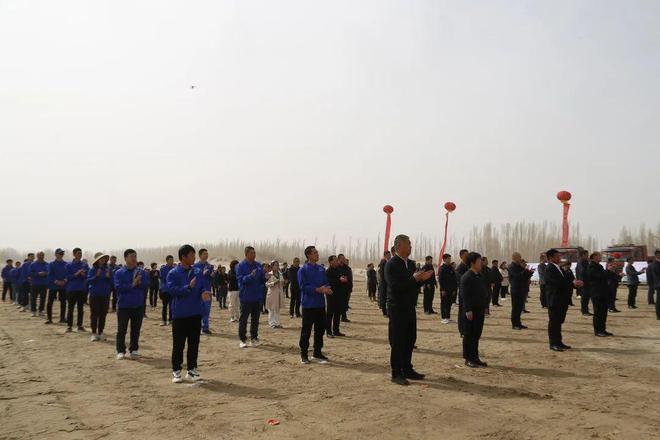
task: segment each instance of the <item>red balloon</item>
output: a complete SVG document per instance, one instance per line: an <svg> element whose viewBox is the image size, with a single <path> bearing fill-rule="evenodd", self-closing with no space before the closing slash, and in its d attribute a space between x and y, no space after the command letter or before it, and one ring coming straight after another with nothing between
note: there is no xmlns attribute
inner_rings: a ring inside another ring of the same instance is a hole
<svg viewBox="0 0 660 440"><path fill-rule="evenodd" d="M450 201L449 201L444 204L444 207L447 211L452 212L456 209L456 204Z"/></svg>
<svg viewBox="0 0 660 440"><path fill-rule="evenodd" d="M557 199L564 203L568 202L572 198L572 194L570 192L566 191L561 191L557 193Z"/></svg>
<svg viewBox="0 0 660 440"><path fill-rule="evenodd" d="M383 207L383 211L387 214L391 214L393 212L394 208L390 205L386 205Z"/></svg>
<svg viewBox="0 0 660 440"><path fill-rule="evenodd" d="M620 259L622 255L620 254L622 253L617 253L619 252L615 253L614 252L613 257L616 259Z"/></svg>

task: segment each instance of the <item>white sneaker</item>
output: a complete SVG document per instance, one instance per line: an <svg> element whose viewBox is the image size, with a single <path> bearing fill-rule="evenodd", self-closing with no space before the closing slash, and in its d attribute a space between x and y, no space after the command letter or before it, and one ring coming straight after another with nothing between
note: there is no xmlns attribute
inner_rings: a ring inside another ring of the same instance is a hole
<svg viewBox="0 0 660 440"><path fill-rule="evenodd" d="M241 341L239 345L239 348L247 348L248 346L247 342Z"/></svg>
<svg viewBox="0 0 660 440"><path fill-rule="evenodd" d="M257 338L250 340L250 346L253 347L258 347L260 344L260 342L258 338Z"/></svg>
<svg viewBox="0 0 660 440"><path fill-rule="evenodd" d="M447 324L450 322L446 319L442 319L441 322L443 324Z"/></svg>
<svg viewBox="0 0 660 440"><path fill-rule="evenodd" d="M193 370L188 370L186 375L186 379L191 380L194 382L198 381L202 379L200 374L198 373L196 369L191 369Z"/></svg>
<svg viewBox="0 0 660 440"><path fill-rule="evenodd" d="M172 383L181 383L182 381L181 370L177 370L179 371L175 371L171 374L173 375L172 379Z"/></svg>
<svg viewBox="0 0 660 440"><path fill-rule="evenodd" d="M21 306L19 309L19 312L25 312L25 307Z"/></svg>
<svg viewBox="0 0 660 440"><path fill-rule="evenodd" d="M161 321L159 325L160 326L165 326L168 324L164 321Z"/></svg>
<svg viewBox="0 0 660 440"><path fill-rule="evenodd" d="M229 322L232 323L238 321L236 319L232 318L231 318Z"/></svg>
<svg viewBox="0 0 660 440"><path fill-rule="evenodd" d="M140 355L138 351L134 351L130 352L130 358L133 359L137 359L141 356Z"/></svg>
<svg viewBox="0 0 660 440"><path fill-rule="evenodd" d="M95 342L99 340L98 336L97 335L93 333L91 336L90 342Z"/></svg>
<svg viewBox="0 0 660 440"><path fill-rule="evenodd" d="M119 360L124 360L125 358L125 354L123 353L117 353L116 359Z"/></svg>
<svg viewBox="0 0 660 440"><path fill-rule="evenodd" d="M31 315L31 317L36 317L37 315L37 313L36 312L32 312Z"/></svg>
<svg viewBox="0 0 660 440"><path fill-rule="evenodd" d="M97 335L97 340L101 341L105 341L106 339L106 338L105 334L101 334Z"/></svg>

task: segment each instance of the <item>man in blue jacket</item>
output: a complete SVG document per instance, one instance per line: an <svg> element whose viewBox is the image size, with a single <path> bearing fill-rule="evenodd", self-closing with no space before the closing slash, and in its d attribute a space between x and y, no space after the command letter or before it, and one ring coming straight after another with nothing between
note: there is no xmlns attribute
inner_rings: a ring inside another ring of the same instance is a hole
<svg viewBox="0 0 660 440"><path fill-rule="evenodd" d="M6 266L2 268L1 276L3 285L2 294L2 300L4 303L8 291L10 302L13 302L13 298L14 296L11 282L10 277L10 272L13 268L13 260L9 258L6 262Z"/></svg>
<svg viewBox="0 0 660 440"><path fill-rule="evenodd" d="M204 310L204 302L209 302L211 286L202 269L193 266L195 259L195 249L189 245L183 245L178 252L180 263L167 274L167 289L171 297L173 347L172 354L173 384L182 382L181 374L184 348L187 340L188 345L187 356L187 372L186 379L197 381L202 378L197 370L198 349L200 340L201 320Z"/></svg>
<svg viewBox="0 0 660 440"><path fill-rule="evenodd" d="M77 308L77 327L78 331L85 331L83 324L83 318L84 304L87 298L87 273L89 269L87 263L82 260L82 250L79 248L73 248L73 260L67 264L66 269L67 285L66 283L67 301L68 306L67 313L67 332L72 332L74 308Z"/></svg>
<svg viewBox="0 0 660 440"><path fill-rule="evenodd" d="M24 312L29 303L31 286L30 281L30 275L31 265L34 260L34 253L28 253L27 258L24 262L20 269L18 282L20 286L19 299L20 311Z"/></svg>
<svg viewBox="0 0 660 440"><path fill-rule="evenodd" d="M47 320L44 324L52 324L52 310L54 301L59 298L60 304L60 313L59 322L63 323L67 322L66 317L66 304L67 304L65 287L67 282L67 264L63 259L65 251L58 247L55 252L55 259L49 263L48 284L49 289L48 294L48 299L46 307Z"/></svg>
<svg viewBox="0 0 660 440"><path fill-rule="evenodd" d="M240 341L239 348L245 348L248 346L247 341L247 320L250 315L251 318L251 326L250 330L251 340L251 346L259 346L258 331L259 321L264 290L267 276L264 272L262 265L256 261L256 253L253 247L249 246L245 248L245 259L236 267L236 274L240 293L239 297L241 305L241 309L239 321L239 337Z"/></svg>
<svg viewBox="0 0 660 440"><path fill-rule="evenodd" d="M167 277L170 271L175 268L173 255L167 255L165 265L161 266L160 271L160 287L159 294L162 304L162 319L160 325L164 326L168 324L168 320L171 324L172 319L171 302L171 297L167 285Z"/></svg>
<svg viewBox="0 0 660 440"><path fill-rule="evenodd" d="M114 275L121 266L116 264L117 257L111 254L108 266L111 271L113 281L114 279ZM111 290L111 308L112 312L116 312L117 298L116 290L114 286L114 281Z"/></svg>
<svg viewBox="0 0 660 440"><path fill-rule="evenodd" d="M19 296L21 287L20 282L21 262L17 260L14 264L14 268L10 270L9 274L9 278L12 284L12 289L14 293L14 299L13 304L17 306L20 310Z"/></svg>
<svg viewBox="0 0 660 440"><path fill-rule="evenodd" d="M325 296L333 293L328 281L325 269L318 264L319 254L314 246L308 246L304 251L307 261L297 274L301 294L302 316L302 327L299 345L301 352L301 363L309 365L308 350L312 327L314 327L314 352L313 359L323 363L328 363L328 358L322 354L323 336L326 328L325 305Z"/></svg>
<svg viewBox="0 0 660 440"><path fill-rule="evenodd" d="M38 252L36 261L33 262L30 267L30 274L29 278L31 283L31 292L30 303L32 315L33 317L37 316L37 299L39 299L39 316L43 316L45 307L46 294L48 286L48 264L44 259L44 252Z"/></svg>
<svg viewBox="0 0 660 440"><path fill-rule="evenodd" d="M200 270L201 276L204 277L205 281L209 286L212 284L212 280L216 273L215 267L208 262L208 253L207 249L200 249L198 253L199 257L199 261L193 265L194 267ZM211 309L211 298L204 301L204 312L202 315L202 332L208 335L212 334L209 328L209 320Z"/></svg>
<svg viewBox="0 0 660 440"><path fill-rule="evenodd" d="M116 338L117 360L125 359L126 346L125 339L128 326L130 321L130 343L129 348L130 358L135 359L139 358L139 339L144 312L144 286L148 285L149 280L145 272L137 268L137 255L135 250L128 249L124 251L125 266L115 272L114 284L117 292L117 316L118 324Z"/></svg>

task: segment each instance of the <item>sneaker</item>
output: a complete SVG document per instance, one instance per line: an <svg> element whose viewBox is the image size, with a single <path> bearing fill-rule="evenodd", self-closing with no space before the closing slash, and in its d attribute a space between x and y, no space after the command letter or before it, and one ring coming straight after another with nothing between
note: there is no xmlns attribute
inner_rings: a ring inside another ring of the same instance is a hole
<svg viewBox="0 0 660 440"><path fill-rule="evenodd" d="M66 332L66 333L70 333L72 332L72 328L71 327L67 327Z"/></svg>
<svg viewBox="0 0 660 440"><path fill-rule="evenodd" d="M95 342L99 340L97 335L94 333L91 335L90 342Z"/></svg>
<svg viewBox="0 0 660 440"><path fill-rule="evenodd" d="M325 364L328 363L329 359L321 353L317 353L312 356L312 359L316 361L321 364Z"/></svg>
<svg viewBox="0 0 660 440"><path fill-rule="evenodd" d="M140 358L140 355L138 351L131 351L130 354L130 358L132 359L136 359Z"/></svg>
<svg viewBox="0 0 660 440"><path fill-rule="evenodd" d="M173 371L172 376L172 383L181 383L182 381L181 370L177 370L179 371Z"/></svg>
<svg viewBox="0 0 660 440"><path fill-rule="evenodd" d="M32 312L31 315L31 317L36 317L37 315L37 313L36 312Z"/></svg>
<svg viewBox="0 0 660 440"><path fill-rule="evenodd" d="M106 338L105 334L101 334L97 335L97 340L101 341L105 341L106 339Z"/></svg>
<svg viewBox="0 0 660 440"><path fill-rule="evenodd" d="M254 347L258 347L260 344L260 342L258 338L257 338L250 340L250 346Z"/></svg>
<svg viewBox="0 0 660 440"><path fill-rule="evenodd" d="M241 341L239 345L240 346L238 347L243 349L248 347L248 345L245 341Z"/></svg>
<svg viewBox="0 0 660 440"><path fill-rule="evenodd" d="M441 322L443 324L449 324L449 320L447 319L442 319Z"/></svg>
<svg viewBox="0 0 660 440"><path fill-rule="evenodd" d="M124 360L125 358L125 354L123 353L117 353L116 359L119 360Z"/></svg>
<svg viewBox="0 0 660 440"><path fill-rule="evenodd" d="M39 317L41 317L45 316L45 313L43 311L39 311L38 314Z"/></svg>
<svg viewBox="0 0 660 440"><path fill-rule="evenodd" d="M310 361L308 357L306 356L301 356L301 364L310 364Z"/></svg>
<svg viewBox="0 0 660 440"><path fill-rule="evenodd" d="M196 369L191 369L193 370L188 370L186 375L186 379L191 380L194 382L198 381L202 379L200 374L198 373Z"/></svg>
<svg viewBox="0 0 660 440"><path fill-rule="evenodd" d="M83 326L79 326L77 329L77 331L82 332L86 332L86 330Z"/></svg>
<svg viewBox="0 0 660 440"><path fill-rule="evenodd" d="M19 306L19 312L25 312L25 307L21 306L20 308Z"/></svg>
<svg viewBox="0 0 660 440"><path fill-rule="evenodd" d="M168 324L164 321L161 321L159 325L160 326L165 326Z"/></svg>
<svg viewBox="0 0 660 440"><path fill-rule="evenodd" d="M231 318L229 322L231 322L229 323L237 322L237 320L233 318Z"/></svg>

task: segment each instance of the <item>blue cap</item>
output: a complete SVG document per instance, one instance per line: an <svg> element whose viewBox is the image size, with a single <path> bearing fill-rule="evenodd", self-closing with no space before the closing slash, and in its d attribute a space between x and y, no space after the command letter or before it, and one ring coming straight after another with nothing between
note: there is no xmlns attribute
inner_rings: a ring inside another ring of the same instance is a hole
<svg viewBox="0 0 660 440"><path fill-rule="evenodd" d="M55 254L62 254L62 255L66 252L63 249L59 248L58 247L55 251Z"/></svg>

